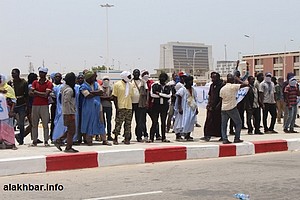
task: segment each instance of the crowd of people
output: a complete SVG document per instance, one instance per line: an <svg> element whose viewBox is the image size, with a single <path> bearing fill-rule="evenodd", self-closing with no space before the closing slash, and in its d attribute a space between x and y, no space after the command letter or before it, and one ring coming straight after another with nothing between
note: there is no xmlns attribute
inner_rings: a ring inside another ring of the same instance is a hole
<svg viewBox="0 0 300 200"><path fill-rule="evenodd" d="M15 138L19 145L24 145L24 138L30 134L32 142L29 146L35 147L42 142L46 148L50 146L49 140L62 152L62 146L66 145L64 151L70 153L79 152L72 146L81 144L92 145L94 140L99 140L104 145L119 145L122 125L124 130L122 143L129 145L134 133L137 142L153 143L155 139L166 143L170 142L166 136L166 132L174 131L177 141L193 141L192 133L197 122L198 109L197 100L197 93L194 87L194 77L183 72L173 73L170 82L168 75L162 71L156 83L151 79L147 70L135 69L132 74L124 70L120 75L121 80L111 85L110 76L104 76L101 80L97 80L97 72L85 70L77 76L72 72L66 74L64 78L61 73L52 73L48 79L48 71L47 67L39 67L38 74L30 73L27 80L20 78L20 70L16 68L11 71L12 80L7 82L5 76L0 75L0 148L5 149L16 149ZM204 126L204 137L199 139L209 142L212 137L219 137L223 144L230 144L227 134L227 126L230 118L230 129L229 134L235 135L233 143L244 142L240 138L241 129L248 129L248 134L278 133L274 129L275 122L280 123L283 117L283 132L288 133L295 133L295 121L297 113L297 98L300 94L296 78L293 73L288 73L286 82L281 78L276 79L271 73L257 73L256 77L249 75L249 68L248 63L246 73L243 77L238 70L239 62L233 74L228 74L226 82L222 80L219 73L211 72L211 83L209 88L206 120ZM248 86L248 92L240 102L236 97L239 90ZM40 140L38 130L40 121L43 128L43 141ZM17 118L19 133L15 135L14 122ZM113 105L115 109L115 126L112 128ZM147 114L151 120L151 128L146 126ZM260 131L261 118L262 114L264 132ZM266 123L269 112L271 116L271 123ZM133 115L135 119L135 128L131 127ZM25 121L27 117L29 124L25 129ZM246 119L243 117L246 111Z"/></svg>

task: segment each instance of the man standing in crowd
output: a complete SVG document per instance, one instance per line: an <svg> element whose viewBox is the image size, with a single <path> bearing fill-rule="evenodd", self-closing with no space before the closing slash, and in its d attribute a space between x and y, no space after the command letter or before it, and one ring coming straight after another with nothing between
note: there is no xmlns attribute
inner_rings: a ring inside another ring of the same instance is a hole
<svg viewBox="0 0 300 200"><path fill-rule="evenodd" d="M64 152L71 153L76 153L79 151L72 148L73 142L73 137L75 133L76 128L75 121L76 106L75 99L75 88L74 90L76 78L75 74L73 72L66 74L65 79L66 85L65 83L61 89L61 94L62 110L64 126L68 127L65 133L55 141L55 145L61 152L62 150L60 146L65 139L67 139L67 144L65 149Z"/></svg>
<svg viewBox="0 0 300 200"><path fill-rule="evenodd" d="M192 87L193 83L193 76L187 76L185 79L185 87L180 88L176 93L176 101L175 105L176 115L176 120L174 124L174 130L176 135L180 135L185 137L184 138L188 141L193 141L193 137L190 136L191 132L193 132L196 119L198 113L198 109L196 101L197 101L197 94L194 88Z"/></svg>
<svg viewBox="0 0 300 200"><path fill-rule="evenodd" d="M14 107L14 113L19 115L18 116L18 125L20 132L19 134L15 135L15 137L17 141L20 145L24 144L25 131L24 122L25 124L26 111L28 103L28 84L26 80L22 78L20 78L20 70L16 68L12 70L11 75L13 79L13 80L8 83L14 90L17 101Z"/></svg>
<svg viewBox="0 0 300 200"><path fill-rule="evenodd" d="M168 75L164 72L159 75L159 83L155 83L152 85L151 92L151 96L153 99L153 116L152 126L150 132L150 141L148 142L154 142L154 135L156 131L159 117L160 115L161 123L162 142L170 142L170 141L166 139L166 134L165 136L166 130L166 122L167 114L169 107L169 102L168 102L172 95L171 88L170 86L166 85L167 79L168 81Z"/></svg>
<svg viewBox="0 0 300 200"><path fill-rule="evenodd" d="M221 130L223 142L223 144L228 144L232 143L228 140L226 129L227 130L228 119L232 119L235 125L235 134L234 143L239 143L244 141L240 139L240 134L242 126L242 122L237 108L237 101L236 97L238 92L240 88L248 86L248 83L244 84L234 84L234 77L232 74L228 74L227 77L227 82L225 86L221 88L220 92L220 96L222 99L221 115L222 121L222 126Z"/></svg>
<svg viewBox="0 0 300 200"><path fill-rule="evenodd" d="M261 105L263 106L263 120L264 132L267 133L279 133L273 129L276 121L276 110L275 91L275 87L273 82L271 81L272 75L271 73L267 73L266 72L264 81L260 83L259 89ZM268 128L267 121L268 113L270 113L271 117L271 122L269 127Z"/></svg>
<svg viewBox="0 0 300 200"><path fill-rule="evenodd" d="M260 114L261 110L260 109L259 92L257 88L254 85L255 78L253 76L249 76L248 79L249 85L249 89L245 97L244 96L245 102L245 107L247 115L247 122L248 130L248 134L251 135L253 134L253 128L251 120L253 119L254 127L254 134L263 134L260 130L260 124L261 118L260 120L261 115Z"/></svg>
<svg viewBox="0 0 300 200"><path fill-rule="evenodd" d="M150 94L150 89L151 91L152 84L154 84L154 82L149 76L149 72L147 70L143 70L141 75L142 79L146 82L148 88L147 93L148 101L146 109L148 114L151 119L152 123L153 123L154 118L154 113L152 107L153 109L153 99ZM155 134L156 140L161 140L161 137L159 133L159 125L158 123L156 129ZM147 132L147 127L145 123L145 129ZM146 142L148 142L147 140Z"/></svg>
<svg viewBox="0 0 300 200"><path fill-rule="evenodd" d="M88 71L84 73L85 81L81 86L80 90L84 97L82 104L82 111L81 131L85 136L87 143L87 145L91 146L93 137L94 136L100 135L103 145L111 145L106 139L105 129L102 111L102 107L100 97L104 93L100 86L96 80L96 75L93 71Z"/></svg>
<svg viewBox="0 0 300 200"><path fill-rule="evenodd" d="M172 75L172 80L166 84L171 87L172 94L171 99L171 100L168 113L167 124L167 128L166 132L169 132L171 127L173 127L172 123L172 121L174 125L174 109L176 98L176 91L175 87L176 83L177 75L175 72Z"/></svg>
<svg viewBox="0 0 300 200"><path fill-rule="evenodd" d="M112 127L111 123L112 115L112 99L113 101L112 92L112 87L110 84L110 80L108 76L104 76L102 80L102 82L103 94L100 96L102 105L103 107L103 117L105 124L106 128L107 140L112 141L113 141L113 139L111 135L111 131Z"/></svg>
<svg viewBox="0 0 300 200"><path fill-rule="evenodd" d="M53 87L52 83L48 80L47 81L46 76L48 72L48 68L44 67L40 67L38 68L40 80L35 80L32 84L32 88L30 94L35 97L33 98L32 111L32 130L33 142L31 146L37 146L38 130L38 126L40 118L41 119L43 127L44 137L44 144L46 147L51 146L48 144L49 136L49 129L48 125L50 118L49 107L48 102L48 98L51 92Z"/></svg>
<svg viewBox="0 0 300 200"><path fill-rule="evenodd" d="M123 71L120 76L122 80L119 81L114 84L112 96L113 96L116 113L115 128L113 132L115 136L113 144L117 145L118 143L118 135L121 135L120 134L121 127L124 121L124 127L124 138L125 136L124 144L130 145L131 135L131 131L132 111L132 107L133 87L131 82L132 76L131 78L131 73L127 71Z"/></svg>
<svg viewBox="0 0 300 200"><path fill-rule="evenodd" d="M50 115L51 119L50 134L50 139L53 140L53 134L55 130L58 131L55 128L55 126L58 122L59 117L60 118L62 119L63 117L62 118L61 107L61 102L57 102L59 101L60 90L62 85L61 79L62 81L62 74L60 73L52 73L51 75L51 79L53 82L53 89L50 95L52 99L51 104L51 111ZM64 132L64 130L62 130L62 131L59 135L63 134ZM62 120L61 120L61 124L63 127L63 120Z"/></svg>
<svg viewBox="0 0 300 200"><path fill-rule="evenodd" d="M146 110L147 98L147 92L148 88L146 82L140 78L140 70L136 68L133 72L133 79L131 82L133 87L132 108L132 112L134 113L135 117L136 124L135 131L136 138L138 142L143 142L142 136L144 135L144 138L147 142L148 138L148 137L146 129L146 116L147 108Z"/></svg>
<svg viewBox="0 0 300 200"><path fill-rule="evenodd" d="M289 80L295 76L295 74L291 72L287 73L286 81L283 82L282 89L283 94L285 103L286 105L287 103L284 91L285 91L285 87L289 84ZM283 124L283 128L285 127L288 116L289 110L288 112L288 108L289 107L285 106L284 117ZM294 127L298 127L297 123L296 125L295 123Z"/></svg>
<svg viewBox="0 0 300 200"><path fill-rule="evenodd" d="M285 112L285 104L284 99L282 85L283 87L283 79L281 76L279 79L278 77L278 82L275 86L275 97L277 108L277 122L278 124L282 124L281 119L284 114L285 116L284 110Z"/></svg>
<svg viewBox="0 0 300 200"><path fill-rule="evenodd" d="M219 94L221 89L224 85L223 80L221 80L220 75L220 74L216 72L212 72L211 75L212 85L211 83L209 91L208 95L209 95L207 107L207 114L205 123L204 128L204 137L199 139L203 140L208 141L210 140L212 136L217 137L221 137L220 141L221 139L222 141L221 128L221 106L222 104L221 99Z"/></svg>
<svg viewBox="0 0 300 200"><path fill-rule="evenodd" d="M297 96L300 96L299 85L298 87L297 81L295 77L291 77L293 78L290 78L289 83L285 88L284 92L285 96L285 100L287 103L286 105L288 109L288 116L286 122L284 126L284 132L287 133L298 133L298 132L294 130L294 128L297 112Z"/></svg>

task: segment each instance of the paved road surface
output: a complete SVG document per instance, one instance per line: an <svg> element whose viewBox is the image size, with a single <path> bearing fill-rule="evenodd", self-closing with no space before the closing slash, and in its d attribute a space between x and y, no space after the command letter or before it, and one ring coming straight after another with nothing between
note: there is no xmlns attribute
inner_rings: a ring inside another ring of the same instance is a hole
<svg viewBox="0 0 300 200"><path fill-rule="evenodd" d="M300 199L300 151L292 152L270 153L251 156L183 161L125 166L109 167L80 170L54 172L41 174L34 174L0 177L1 195L1 199L94 199L153 200L179 200L183 199L190 200L198 199L205 200L234 199L232 195L239 192L246 193L251 195L251 200L290 199ZM64 191L46 192L9 192L3 190L5 184L18 184L16 183L25 184L60 184L64 186Z"/></svg>

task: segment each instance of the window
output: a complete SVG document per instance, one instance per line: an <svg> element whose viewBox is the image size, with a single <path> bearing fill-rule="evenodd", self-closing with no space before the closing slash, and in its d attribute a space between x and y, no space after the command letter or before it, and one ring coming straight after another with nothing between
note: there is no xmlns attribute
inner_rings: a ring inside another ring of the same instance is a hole
<svg viewBox="0 0 300 200"><path fill-rule="evenodd" d="M279 64L280 62L279 61L279 57L275 57L277 58L273 58L273 63L275 64Z"/></svg>
<svg viewBox="0 0 300 200"><path fill-rule="evenodd" d="M294 69L294 72L295 76L299 76L300 75L299 70L300 69Z"/></svg>
<svg viewBox="0 0 300 200"><path fill-rule="evenodd" d="M263 59L255 59L255 65L263 65Z"/></svg>
<svg viewBox="0 0 300 200"><path fill-rule="evenodd" d="M294 63L295 63L299 62L299 56L294 56Z"/></svg>

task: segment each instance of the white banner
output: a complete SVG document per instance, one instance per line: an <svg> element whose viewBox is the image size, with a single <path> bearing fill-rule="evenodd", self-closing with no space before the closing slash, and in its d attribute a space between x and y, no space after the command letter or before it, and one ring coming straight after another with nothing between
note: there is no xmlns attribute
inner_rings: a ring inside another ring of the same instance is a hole
<svg viewBox="0 0 300 200"><path fill-rule="evenodd" d="M198 107L205 108L208 102L208 98L209 86L196 86L198 87L194 87L197 93L197 101ZM249 89L249 87L244 87L239 90L236 97L238 102L240 102L246 95Z"/></svg>

